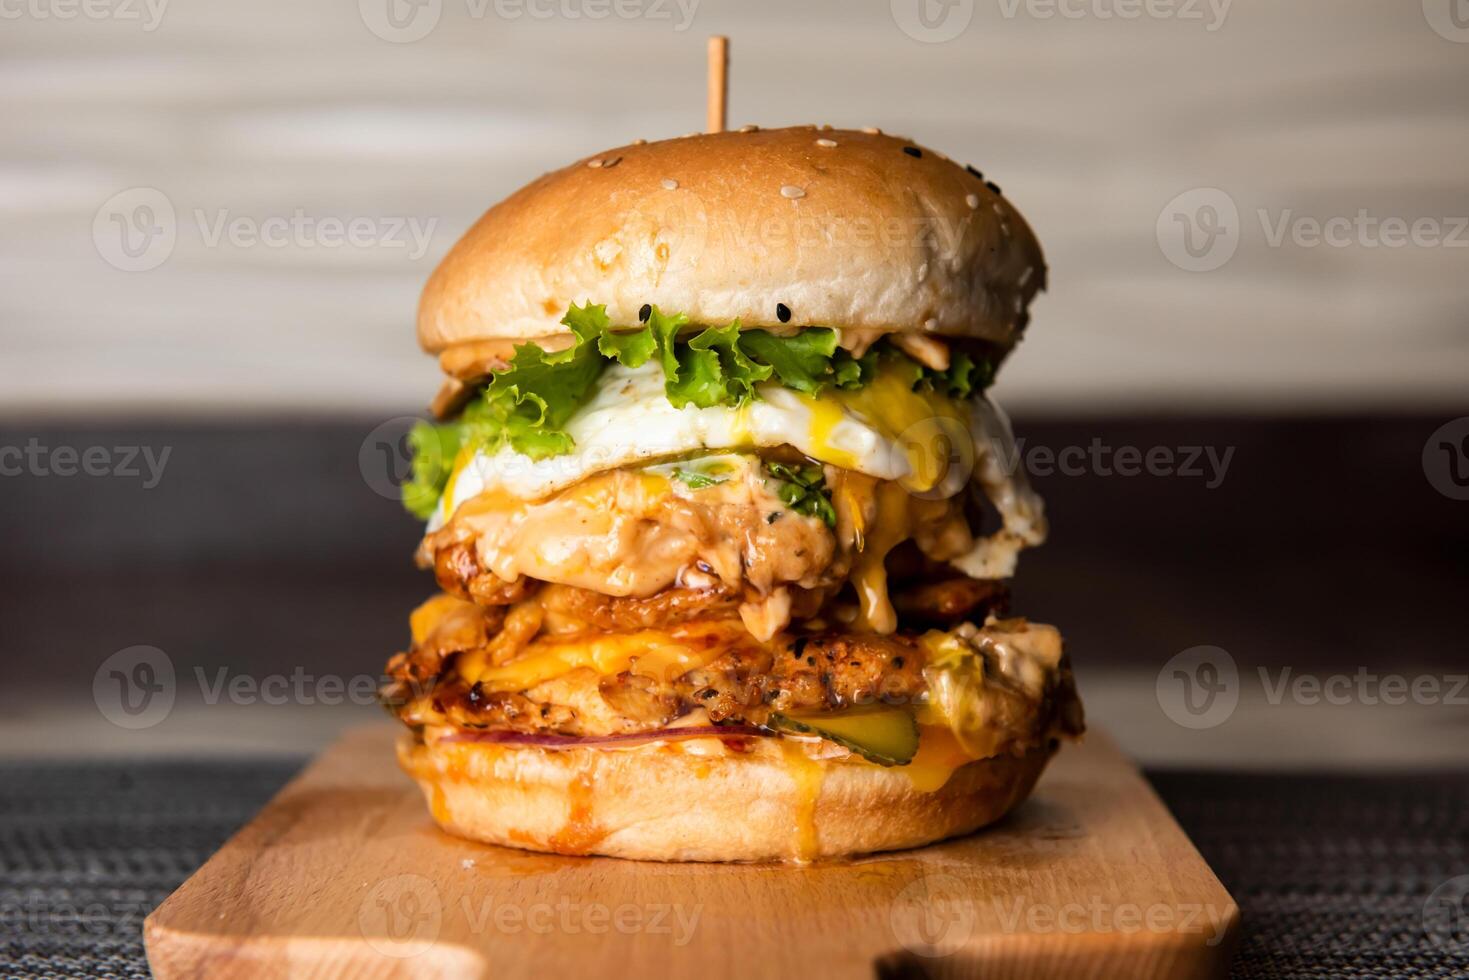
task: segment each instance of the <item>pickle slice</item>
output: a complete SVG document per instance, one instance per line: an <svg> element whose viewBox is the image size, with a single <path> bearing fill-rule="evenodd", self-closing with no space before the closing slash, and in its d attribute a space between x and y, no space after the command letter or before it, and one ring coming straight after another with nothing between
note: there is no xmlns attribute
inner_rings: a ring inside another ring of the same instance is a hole
<svg viewBox="0 0 1469 980"><path fill-rule="evenodd" d="M859 754L870 761L884 766L905 765L911 761L919 747L919 730L913 713L905 707L889 706L851 708L838 712L787 714L775 713L770 716L769 723L772 728L822 737Z"/></svg>

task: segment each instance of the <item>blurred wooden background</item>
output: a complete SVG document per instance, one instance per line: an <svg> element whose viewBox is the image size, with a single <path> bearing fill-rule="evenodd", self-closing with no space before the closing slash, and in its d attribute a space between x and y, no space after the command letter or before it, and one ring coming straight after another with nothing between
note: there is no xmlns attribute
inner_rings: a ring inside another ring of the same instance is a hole
<svg viewBox="0 0 1469 980"><path fill-rule="evenodd" d="M1011 404L1066 411L1432 409L1463 402L1469 361L1469 231L1454 229L1469 211L1469 21L1446 0L1247 0L1141 5L1122 0L808 0L314 0L99 0L100 20L66 0L32 0L4 7L0 76L0 411L87 417L99 412L385 411L422 405L434 387L434 365L417 354L410 332L418 288L440 255L485 206L542 172L609 145L681 134L701 126L704 35L733 36L732 123L879 125L981 166L1035 224L1053 264L1053 291L1038 303L1033 333L1000 385ZM1168 259L1156 234L1171 200L1194 188L1221 188L1238 211L1238 252L1216 271L1188 272ZM176 212L177 239L165 262L145 272L114 268L93 236L111 234L106 201L139 186L160 191ZM221 219L258 223L299 213L309 220L368 218L382 238L394 218L415 219L431 237L331 248L308 236L280 247L209 242ZM1429 220L1460 244L1375 246L1358 233L1347 246L1270 244L1259 211L1272 223L1299 217Z"/></svg>

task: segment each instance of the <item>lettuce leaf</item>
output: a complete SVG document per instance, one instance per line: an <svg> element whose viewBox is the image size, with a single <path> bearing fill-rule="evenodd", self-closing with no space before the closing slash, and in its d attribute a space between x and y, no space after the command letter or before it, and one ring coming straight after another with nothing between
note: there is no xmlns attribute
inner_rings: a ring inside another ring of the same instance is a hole
<svg viewBox="0 0 1469 980"><path fill-rule="evenodd" d="M765 330L751 330L739 337L739 343L749 354L771 367L783 386L803 393L816 394L829 383L832 372L833 356L837 349L836 331L828 328L811 328L791 336L778 336Z"/></svg>
<svg viewBox="0 0 1469 980"><path fill-rule="evenodd" d="M423 521L431 516L441 497L460 447L461 426L456 423L437 425L419 420L408 433L407 442L411 454L409 478L402 484L401 491L404 508Z"/></svg>
<svg viewBox="0 0 1469 980"><path fill-rule="evenodd" d="M652 330L645 328L634 332L614 333L604 306L587 303L581 307L571 306L561 322L571 328L580 343L595 344L597 351L605 358L615 360L630 368L637 368L647 362L657 351L657 340Z"/></svg>

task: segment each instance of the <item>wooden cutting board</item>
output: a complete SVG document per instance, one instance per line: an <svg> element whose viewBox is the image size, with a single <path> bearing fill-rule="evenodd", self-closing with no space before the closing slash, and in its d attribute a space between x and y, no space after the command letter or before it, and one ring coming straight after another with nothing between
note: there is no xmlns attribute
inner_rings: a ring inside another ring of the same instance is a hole
<svg viewBox="0 0 1469 980"><path fill-rule="evenodd" d="M663 864L529 854L455 839L434 828L418 790L398 771L391 752L395 729L386 725L350 733L316 760L145 921L148 958L156 977L592 977L801 978L900 976L1151 978L1224 976L1238 923L1237 906L1140 775L1107 738L1095 732L1059 753L1031 799L1001 824L970 837L918 850L814 867Z"/></svg>

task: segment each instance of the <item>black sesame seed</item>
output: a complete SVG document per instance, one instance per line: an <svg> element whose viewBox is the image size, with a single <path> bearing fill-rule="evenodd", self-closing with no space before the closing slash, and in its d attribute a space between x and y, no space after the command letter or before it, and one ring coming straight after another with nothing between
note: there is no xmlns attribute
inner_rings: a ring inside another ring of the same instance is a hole
<svg viewBox="0 0 1469 980"><path fill-rule="evenodd" d="M772 512L766 516L767 524L773 524L782 516L780 512Z"/></svg>
<svg viewBox="0 0 1469 980"><path fill-rule="evenodd" d="M966 165L965 169L974 176L982 180L983 176L982 172L977 169L972 165Z"/></svg>
<svg viewBox="0 0 1469 980"><path fill-rule="evenodd" d="M652 308L650 304L644 304L639 311L639 321L646 323L651 316Z"/></svg>
<svg viewBox="0 0 1469 980"><path fill-rule="evenodd" d="M1001 195L1001 190L999 186L992 181L987 181L986 186L990 191L997 195Z"/></svg>
<svg viewBox="0 0 1469 980"><path fill-rule="evenodd" d="M905 154L917 158L921 158L922 152L919 148L911 146L904 146L902 149Z"/></svg>
<svg viewBox="0 0 1469 980"><path fill-rule="evenodd" d="M789 307L783 303L778 303L776 309L776 313L778 320L782 323L788 323L791 318L791 311Z"/></svg>
<svg viewBox="0 0 1469 980"><path fill-rule="evenodd" d="M898 656L893 658L892 664L895 668L900 669L904 666L904 657Z"/></svg>

